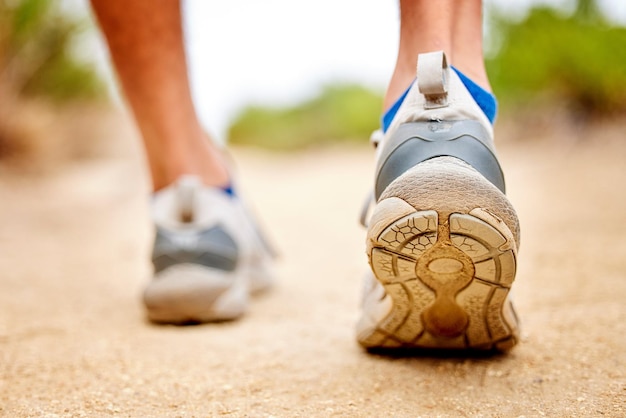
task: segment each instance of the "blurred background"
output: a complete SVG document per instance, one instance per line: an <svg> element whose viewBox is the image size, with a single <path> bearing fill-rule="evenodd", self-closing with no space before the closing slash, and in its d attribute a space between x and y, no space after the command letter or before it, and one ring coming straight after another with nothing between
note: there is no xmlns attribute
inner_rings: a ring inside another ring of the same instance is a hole
<svg viewBox="0 0 626 418"><path fill-rule="evenodd" d="M398 11L395 2L372 0L365 2L354 0L325 0L305 5L287 0L212 2L193 0L185 4L187 39L193 89L200 116L209 131L219 140L280 150L288 150L344 141L366 143L370 133L379 126L381 95L393 68L398 37ZM504 141L538 136L565 140L580 140L596 124L621 124L626 110L626 3L618 0L501 1L491 0L485 3L486 60L492 84L500 103L499 127ZM0 0L0 164L39 169L48 162L97 156L111 151L111 127L123 105L108 63L107 52L89 10L88 2L73 0L54 2L43 0Z"/></svg>
<svg viewBox="0 0 626 418"><path fill-rule="evenodd" d="M485 27L487 68L501 105L496 127L499 158L506 170L508 195L518 211L522 226L522 245L515 299L524 323L523 343L512 355L494 358L387 358L366 355L354 344L353 327L358 313L360 281L367 267L358 212L371 187L373 153L368 138L379 122L382 95L394 64L398 37L398 13L396 0L271 0L187 1L185 12L193 90L203 124L218 140L232 142L241 189L281 254L276 291L256 300L246 321L202 327L146 327L139 295L151 276L150 255L153 233L147 206L149 187L138 138L115 85L104 46L85 0L0 0L0 416L460 416L625 416L626 360L626 207L624 157L626 153L626 2L622 0L485 0Z"/></svg>

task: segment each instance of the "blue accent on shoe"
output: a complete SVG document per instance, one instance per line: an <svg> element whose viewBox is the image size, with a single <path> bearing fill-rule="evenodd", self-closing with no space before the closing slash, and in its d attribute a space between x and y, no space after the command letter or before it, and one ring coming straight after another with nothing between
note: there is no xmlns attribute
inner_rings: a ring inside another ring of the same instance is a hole
<svg viewBox="0 0 626 418"><path fill-rule="evenodd" d="M494 95L481 87L453 66L452 68L457 74L483 112L492 124L494 123L497 112L497 101ZM411 85L383 115L381 119L381 123L383 132L386 132L390 126L394 118L407 95L413 83Z"/></svg>
<svg viewBox="0 0 626 418"><path fill-rule="evenodd" d="M393 120L397 112L407 95L413 83L412 83L396 101L383 115L381 119L382 128L383 132L386 132Z"/></svg>
<svg viewBox="0 0 626 418"><path fill-rule="evenodd" d="M472 96L481 109L492 124L494 123L497 112L497 101L495 96L477 84L453 66L452 68L459 76L461 80Z"/></svg>
<svg viewBox="0 0 626 418"><path fill-rule="evenodd" d="M236 195L234 190L232 184L229 183L227 186L224 186L220 188L222 191L231 197L235 197Z"/></svg>

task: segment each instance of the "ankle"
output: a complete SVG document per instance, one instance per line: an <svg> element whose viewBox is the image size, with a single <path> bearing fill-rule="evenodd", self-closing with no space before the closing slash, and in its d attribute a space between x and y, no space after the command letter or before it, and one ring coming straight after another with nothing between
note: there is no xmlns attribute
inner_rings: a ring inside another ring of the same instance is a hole
<svg viewBox="0 0 626 418"><path fill-rule="evenodd" d="M169 152L162 152L158 154L163 158L149 158L152 178L153 190L156 191L168 186L184 175L197 175L205 185L222 188L229 187L231 183L230 174L222 152L209 141L203 140L201 141L189 141L186 147L179 146Z"/></svg>
<svg viewBox="0 0 626 418"><path fill-rule="evenodd" d="M415 79L415 65L409 69L397 67L396 68L391 78L383 100L383 111L388 111L411 85Z"/></svg>

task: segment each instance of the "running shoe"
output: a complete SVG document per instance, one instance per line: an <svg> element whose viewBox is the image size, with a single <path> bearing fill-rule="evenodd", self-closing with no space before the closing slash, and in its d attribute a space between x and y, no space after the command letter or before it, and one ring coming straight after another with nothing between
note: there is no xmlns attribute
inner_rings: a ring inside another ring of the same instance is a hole
<svg viewBox="0 0 626 418"><path fill-rule="evenodd" d="M377 140L377 164L374 190L375 206L368 222L366 249L371 270L365 281L361 317L357 325L357 341L366 348L483 349L508 350L518 342L518 319L509 299L509 292L515 276L520 231L516 212L506 196L503 174L495 154L492 125L456 72L448 66L443 51L419 55L416 79L385 134Z"/></svg>
<svg viewBox="0 0 626 418"><path fill-rule="evenodd" d="M149 320L158 323L185 324L231 320L239 318L246 312L250 294L262 291L271 286L273 253L238 196L233 196L221 189L203 185L197 176L183 176L177 182L153 195L151 206L156 232L152 257L154 277L144 291L143 297Z"/></svg>

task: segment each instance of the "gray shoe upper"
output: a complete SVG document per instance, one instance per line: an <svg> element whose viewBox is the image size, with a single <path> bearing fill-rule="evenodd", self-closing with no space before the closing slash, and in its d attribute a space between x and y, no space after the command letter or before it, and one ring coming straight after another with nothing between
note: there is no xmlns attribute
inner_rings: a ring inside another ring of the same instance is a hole
<svg viewBox="0 0 626 418"><path fill-rule="evenodd" d="M378 159L376 171L375 194L376 201L386 188L397 178L411 168L420 163L435 157L448 156L457 158L468 163L504 193L505 189L504 177L492 146L492 142L489 134L479 122L472 120L460 120L456 121L437 121L411 122L402 124L398 128L384 144Z"/></svg>
<svg viewBox="0 0 626 418"><path fill-rule="evenodd" d="M237 265L239 254L237 243L219 224L205 230L170 230L157 226L156 235L152 257L155 273L159 273L167 268L178 264L191 263L226 271L234 271Z"/></svg>

